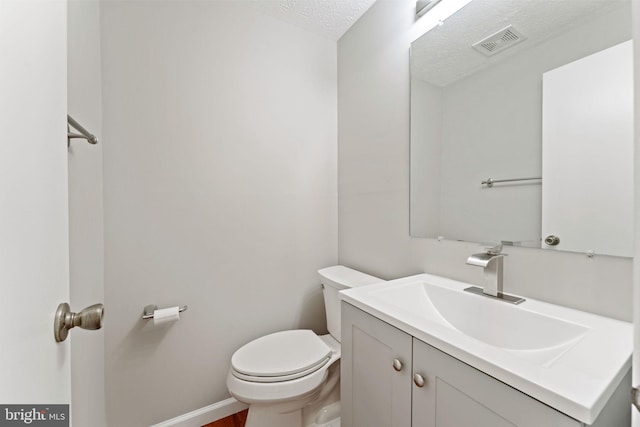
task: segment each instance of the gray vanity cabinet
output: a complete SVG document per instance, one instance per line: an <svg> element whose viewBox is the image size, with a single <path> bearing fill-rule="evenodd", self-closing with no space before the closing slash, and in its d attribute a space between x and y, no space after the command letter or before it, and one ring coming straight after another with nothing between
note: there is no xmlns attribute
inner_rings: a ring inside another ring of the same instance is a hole
<svg viewBox="0 0 640 427"><path fill-rule="evenodd" d="M344 302L342 306L342 349L341 372L342 427L542 427L579 427L583 424L563 414L396 328Z"/></svg>
<svg viewBox="0 0 640 427"><path fill-rule="evenodd" d="M412 357L412 337L396 328L348 304L343 302L341 318L342 349L341 364L341 427L411 427Z"/></svg>
<svg viewBox="0 0 640 427"><path fill-rule="evenodd" d="M415 338L413 344L413 372L424 379L424 385L420 387L414 384L412 395L413 426L426 427L514 427L580 427L581 423L462 362Z"/></svg>

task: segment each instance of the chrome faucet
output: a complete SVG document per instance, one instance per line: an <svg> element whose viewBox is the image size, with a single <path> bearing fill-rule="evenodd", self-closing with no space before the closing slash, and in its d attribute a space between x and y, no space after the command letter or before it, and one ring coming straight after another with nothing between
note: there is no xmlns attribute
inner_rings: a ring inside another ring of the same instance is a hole
<svg viewBox="0 0 640 427"><path fill-rule="evenodd" d="M508 255L502 252L502 244L500 243L493 247L486 248L486 252L470 255L465 263L476 266L483 267L484 271L484 286L482 289L475 287L466 288L465 291L492 297L510 302L516 304L523 303L524 299L503 293L503 264L504 256Z"/></svg>
<svg viewBox="0 0 640 427"><path fill-rule="evenodd" d="M484 268L484 286L483 293L489 295L496 297L503 292L503 261L505 254L501 253L502 249L502 244L500 243L494 247L486 248L486 252L470 255L466 262L467 264L482 267Z"/></svg>

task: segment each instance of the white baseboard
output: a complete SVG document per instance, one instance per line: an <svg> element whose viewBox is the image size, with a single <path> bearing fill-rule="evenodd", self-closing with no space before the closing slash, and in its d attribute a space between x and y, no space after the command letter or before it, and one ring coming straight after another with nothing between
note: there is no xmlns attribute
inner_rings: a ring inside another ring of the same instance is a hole
<svg viewBox="0 0 640 427"><path fill-rule="evenodd" d="M230 398L216 403L190 412L154 425L150 427L200 427L206 424L219 420L248 408L248 405L240 402L233 398Z"/></svg>

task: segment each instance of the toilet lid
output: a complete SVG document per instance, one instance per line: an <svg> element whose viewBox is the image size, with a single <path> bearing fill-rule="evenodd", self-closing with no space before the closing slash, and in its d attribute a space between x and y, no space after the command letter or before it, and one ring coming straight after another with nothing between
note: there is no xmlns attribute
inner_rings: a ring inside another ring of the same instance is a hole
<svg viewBox="0 0 640 427"><path fill-rule="evenodd" d="M319 369L331 358L331 350L312 330L289 330L275 333L261 337L245 345L234 353L231 360L232 370L235 376L244 379L262 382L272 382L293 379L306 375Z"/></svg>

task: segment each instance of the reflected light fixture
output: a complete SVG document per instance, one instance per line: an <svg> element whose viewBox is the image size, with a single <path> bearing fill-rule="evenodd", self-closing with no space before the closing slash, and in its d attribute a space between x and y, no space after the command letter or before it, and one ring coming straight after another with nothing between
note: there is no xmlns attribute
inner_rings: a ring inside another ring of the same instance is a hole
<svg viewBox="0 0 640 427"><path fill-rule="evenodd" d="M473 0L416 0L416 15L418 19L415 25L417 27L416 31L420 33L414 38L414 40L437 26L442 25L445 20L457 12Z"/></svg>

